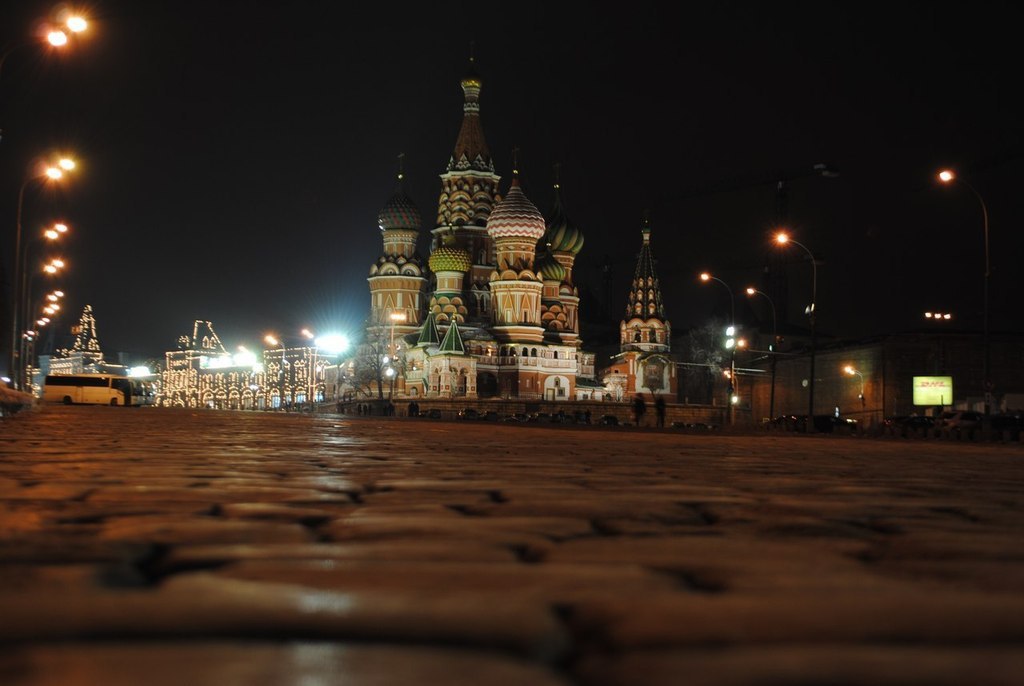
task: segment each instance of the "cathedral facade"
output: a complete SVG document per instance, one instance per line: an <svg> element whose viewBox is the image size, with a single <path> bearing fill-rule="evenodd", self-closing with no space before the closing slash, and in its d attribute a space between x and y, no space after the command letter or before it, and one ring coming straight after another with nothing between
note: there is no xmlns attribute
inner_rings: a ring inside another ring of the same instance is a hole
<svg viewBox="0 0 1024 686"><path fill-rule="evenodd" d="M402 187L403 176L400 171L398 189L377 216L384 249L367 277L372 301L366 340L388 343L374 348L378 355L384 347L395 374L394 394L406 398L504 398L566 400L589 396L593 391L593 355L583 351L579 331L579 291L573 283L573 264L584 243L582 231L566 217L556 183L554 206L547 219L524 194L515 168L509 189L501 195L501 182L485 140L480 117L481 78L473 72L461 80L464 101L462 125L451 157L441 177L441 189L427 260L418 255L417 244L422 223L421 215Z"/></svg>

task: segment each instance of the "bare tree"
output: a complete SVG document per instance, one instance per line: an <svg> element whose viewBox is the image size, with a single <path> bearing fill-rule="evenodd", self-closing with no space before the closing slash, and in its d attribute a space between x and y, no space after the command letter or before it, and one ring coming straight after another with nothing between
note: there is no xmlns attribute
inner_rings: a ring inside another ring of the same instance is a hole
<svg viewBox="0 0 1024 686"><path fill-rule="evenodd" d="M700 398L702 402L710 402L714 391L716 380L720 378L727 363L724 346L726 322L720 319L712 319L702 325L691 329L688 334L687 361L684 385L686 398Z"/></svg>
<svg viewBox="0 0 1024 686"><path fill-rule="evenodd" d="M390 341L386 327L375 326L363 329L364 333L363 339L357 346L357 351L354 357L353 378L353 383L357 391L369 397L373 395L375 390L378 401L384 401L384 389L386 370L390 368L397 369L390 357Z"/></svg>

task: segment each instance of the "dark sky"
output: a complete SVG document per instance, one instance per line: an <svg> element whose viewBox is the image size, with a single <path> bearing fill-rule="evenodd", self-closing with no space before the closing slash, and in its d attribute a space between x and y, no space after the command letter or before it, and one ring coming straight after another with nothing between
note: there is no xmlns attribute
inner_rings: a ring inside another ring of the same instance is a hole
<svg viewBox="0 0 1024 686"><path fill-rule="evenodd" d="M406 153L407 188L425 217L421 251L436 213L440 181L463 116L460 80L475 38L484 131L507 188L513 146L519 146L524 189L543 212L551 206L552 162L562 163L563 201L587 237L575 280L593 295L584 319L596 320L606 292L599 265L610 259L614 321L625 306L645 209L650 209L655 255L670 319L680 331L729 306L723 289L699 285L695 274L708 268L740 290L759 280L776 214L774 179L824 162L841 171L837 179L804 176L788 184L793 235L819 256L819 327L847 337L920 328L924 309L951 310L959 328L980 327L983 255L981 207L965 187L941 188L931 181L938 167L952 164L980 191L991 212L993 330L1018 329L1019 262L1023 253L1021 192L1024 173L1017 17L1009 3L942 9L933 4L849 5L629 3L612 12L592 3L395 3L137 2L93 2L93 31L64 56L26 48L11 55L0 82L0 222L5 260L10 260L17 190L31 156L58 147L78 152L82 172L59 194L31 191L25 206L25 232L61 216L76 232L63 251L72 268L63 282L71 311L92 304L105 350L159 356L198 318L211 320L226 345L256 344L263 333L356 328L368 312L367 271L381 249L376 213L393 191L396 155ZM7 3L0 18L3 43L19 40L54 7L47 3ZM810 264L796 260L790 268L793 322L809 299Z"/></svg>

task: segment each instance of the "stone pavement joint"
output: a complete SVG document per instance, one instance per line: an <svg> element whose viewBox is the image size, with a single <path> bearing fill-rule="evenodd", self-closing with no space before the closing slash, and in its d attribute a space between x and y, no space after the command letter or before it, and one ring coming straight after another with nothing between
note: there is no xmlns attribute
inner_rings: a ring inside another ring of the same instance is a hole
<svg viewBox="0 0 1024 686"><path fill-rule="evenodd" d="M133 408L49 407L0 422L0 684L19 686L62 684L453 684L693 684L709 686L803 684L1016 684L1024 670L1024 452L1019 445L875 441L778 435L728 436L459 422Z"/></svg>

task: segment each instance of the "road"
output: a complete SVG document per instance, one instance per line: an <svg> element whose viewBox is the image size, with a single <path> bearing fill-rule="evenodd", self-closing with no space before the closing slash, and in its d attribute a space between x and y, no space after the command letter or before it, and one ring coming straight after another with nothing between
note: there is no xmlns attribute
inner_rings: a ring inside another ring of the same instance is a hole
<svg viewBox="0 0 1024 686"><path fill-rule="evenodd" d="M719 437L596 427L526 426L471 422L102 407L49 407L0 422L0 684L11 685L445 684L536 685L1020 684L1024 669L1024 451L1017 446L808 436Z"/></svg>

